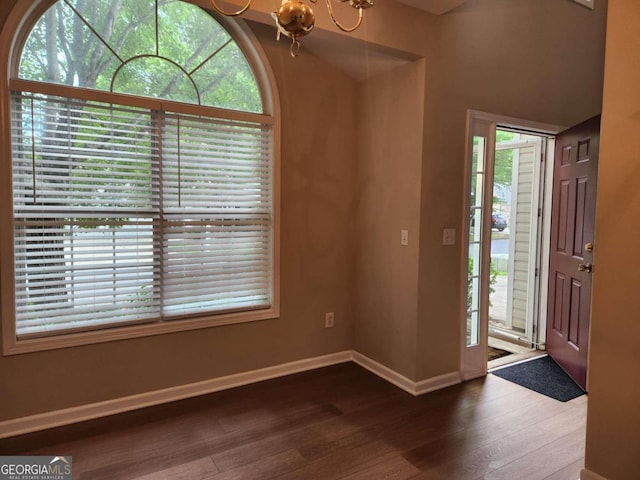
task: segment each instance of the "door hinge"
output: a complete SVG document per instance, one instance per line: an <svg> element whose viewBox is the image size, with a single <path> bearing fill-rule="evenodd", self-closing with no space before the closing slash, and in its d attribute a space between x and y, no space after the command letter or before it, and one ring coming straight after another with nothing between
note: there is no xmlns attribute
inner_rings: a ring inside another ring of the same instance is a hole
<svg viewBox="0 0 640 480"><path fill-rule="evenodd" d="M537 266L535 269L535 277L538 277L539 275L539 269Z"/></svg>

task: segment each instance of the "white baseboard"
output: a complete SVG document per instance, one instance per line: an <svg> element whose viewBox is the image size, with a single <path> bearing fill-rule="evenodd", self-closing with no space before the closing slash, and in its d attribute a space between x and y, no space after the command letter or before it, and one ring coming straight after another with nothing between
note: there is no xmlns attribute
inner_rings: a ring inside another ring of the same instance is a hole
<svg viewBox="0 0 640 480"><path fill-rule="evenodd" d="M353 361L357 364L398 387L415 396L416 394L415 382L395 371L370 358L355 351L353 351Z"/></svg>
<svg viewBox="0 0 640 480"><path fill-rule="evenodd" d="M428 379L417 382L416 387L416 394L420 395L451 386L461 383L461 378L459 372L451 372L446 374L445 374Z"/></svg>
<svg viewBox="0 0 640 480"><path fill-rule="evenodd" d="M580 480L607 480L606 478L593 472L592 472L585 468L581 470L580 476Z"/></svg>
<svg viewBox="0 0 640 480"><path fill-rule="evenodd" d="M341 363L352 361L352 351L345 351L318 357L296 361L284 364L203 381L90 404L0 422L0 439L75 423L124 412L215 392L274 378Z"/></svg>
<svg viewBox="0 0 640 480"><path fill-rule="evenodd" d="M486 376L488 372L486 368L484 368L479 370L473 371L468 371L463 374L461 380L463 381L467 381Z"/></svg>
<svg viewBox="0 0 640 480"><path fill-rule="evenodd" d="M355 351L353 353L353 361L368 370L409 393L415 396L423 394L443 388L454 385L461 382L460 376L458 372L452 372L425 380L416 382L381 364Z"/></svg>
<svg viewBox="0 0 640 480"><path fill-rule="evenodd" d="M387 381L415 396L460 383L461 379L457 371L420 381L415 382L387 367L357 352L350 350L321 356L198 382L90 404L23 417L0 422L0 438L4 438L62 426L156 405L198 396L287 375L352 361ZM600 480L600 477L584 477L595 480Z"/></svg>

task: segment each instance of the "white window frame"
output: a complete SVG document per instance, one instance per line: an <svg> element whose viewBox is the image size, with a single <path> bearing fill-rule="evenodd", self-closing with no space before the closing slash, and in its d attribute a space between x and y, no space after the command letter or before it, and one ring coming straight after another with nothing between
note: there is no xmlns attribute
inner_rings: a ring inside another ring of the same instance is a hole
<svg viewBox="0 0 640 480"><path fill-rule="evenodd" d="M254 35L242 21L230 21L218 19L242 50L256 77L263 101L264 114L225 111L225 115L235 120L245 120L250 116L259 116L262 122L271 124L273 129L272 180L272 242L271 263L272 299L270 307L254 310L212 314L172 321L114 327L97 330L67 333L49 337L18 339L16 334L14 287L13 236L13 208L8 194L0 205L0 310L2 320L2 333L3 355L9 355L98 343L248 322L278 318L280 314L280 260L279 256L280 236L280 125L279 101L274 77L264 53ZM18 56L32 26L55 0L19 0L10 13L0 34L0 44L7 46L0 53L0 189L5 192L12 192L11 101L10 97L11 87L20 90L29 81L9 80L17 72L19 60ZM86 90L78 93L90 100L110 102L111 94L107 92ZM202 112L202 107L161 101L169 110L172 106L182 112L197 114ZM64 96L64 88L51 84L37 84L41 93ZM157 108L158 100L140 98L135 100L140 106ZM196 1L186 0L197 5Z"/></svg>

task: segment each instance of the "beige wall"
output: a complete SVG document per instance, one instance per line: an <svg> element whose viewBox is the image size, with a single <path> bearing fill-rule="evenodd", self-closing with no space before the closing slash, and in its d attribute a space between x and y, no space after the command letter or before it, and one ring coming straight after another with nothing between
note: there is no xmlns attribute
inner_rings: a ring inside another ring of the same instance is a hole
<svg viewBox="0 0 640 480"><path fill-rule="evenodd" d="M288 50L274 41L272 28L257 28L274 71L282 103L281 315L279 319L35 353L0 357L0 421L17 417L135 394L345 350L352 347L352 217L354 199L356 144L354 135L356 96L355 83L320 59L307 55L291 60ZM324 329L324 314L327 310L335 312L335 328ZM3 0L2 15L6 13L8 0Z"/></svg>
<svg viewBox="0 0 640 480"><path fill-rule="evenodd" d="M425 61L421 59L359 84L358 111L359 143L357 177L355 279L355 331L354 346L357 351L414 380L416 376L416 346L421 163L423 119ZM403 228L409 231L409 245L401 246L400 239Z"/></svg>
<svg viewBox="0 0 640 480"><path fill-rule="evenodd" d="M433 63L427 66L422 186L419 280L418 379L425 379L458 370L460 315L460 272L462 211L464 186L464 144L466 109L472 109L547 123L569 126L600 112L601 103L606 1L598 0L593 11L567 0L470 0L467 4L441 17ZM447 227L457 228L457 247L442 247L442 230Z"/></svg>
<svg viewBox="0 0 640 480"><path fill-rule="evenodd" d="M640 239L640 151L634 143L640 130L640 4L637 0L610 0L609 11L599 169L595 246L595 252L589 374L589 399L587 425L586 468L611 480L640 479L640 410L638 406L640 395L640 308L638 304L638 294L640 262L637 252Z"/></svg>

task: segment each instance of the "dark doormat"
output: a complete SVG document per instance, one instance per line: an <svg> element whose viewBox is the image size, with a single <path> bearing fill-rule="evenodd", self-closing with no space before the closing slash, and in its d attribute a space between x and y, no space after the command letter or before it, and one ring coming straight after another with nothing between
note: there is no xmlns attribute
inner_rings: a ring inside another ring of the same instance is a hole
<svg viewBox="0 0 640 480"><path fill-rule="evenodd" d="M566 402L586 393L583 389L576 384L558 365L549 355L539 358L496 370L492 372L492 374L560 401Z"/></svg>
<svg viewBox="0 0 640 480"><path fill-rule="evenodd" d="M511 352L493 347L488 346L488 361L490 361L498 359L511 354Z"/></svg>

